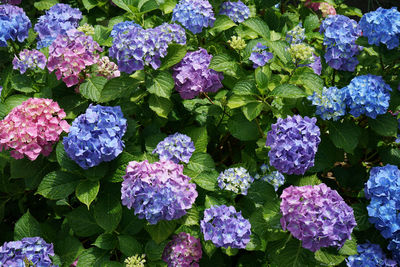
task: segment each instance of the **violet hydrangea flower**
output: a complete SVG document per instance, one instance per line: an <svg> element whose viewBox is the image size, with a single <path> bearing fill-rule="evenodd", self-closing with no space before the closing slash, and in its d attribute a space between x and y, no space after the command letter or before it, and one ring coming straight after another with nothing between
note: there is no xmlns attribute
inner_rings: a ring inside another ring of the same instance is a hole
<svg viewBox="0 0 400 267"><path fill-rule="evenodd" d="M13 62L13 69L17 70L18 69L19 69L21 74L25 73L27 69L35 69L37 68L44 69L46 65L47 59L45 55L41 52L37 50L29 50L25 49L20 52L18 58L16 55L14 58L12 64Z"/></svg>
<svg viewBox="0 0 400 267"><path fill-rule="evenodd" d="M18 5L23 1L21 0L2 0L1 2L0 0L0 4L7 4L14 5Z"/></svg>
<svg viewBox="0 0 400 267"><path fill-rule="evenodd" d="M198 261L202 258L202 250L200 240L199 238L194 237L187 233L182 232L177 235L173 235L172 241L169 242L164 249L162 257L163 261L167 263L169 267L181 266L182 267L199 267Z"/></svg>
<svg viewBox="0 0 400 267"><path fill-rule="evenodd" d="M314 160L317 148L321 140L319 127L316 124L316 118L302 117L299 115L294 115L293 117L289 116L285 119L279 118L276 124L272 124L271 129L268 133L266 145L272 147L268 154L270 161L270 165L272 166L282 173L301 175L305 173L307 169L314 166Z"/></svg>
<svg viewBox="0 0 400 267"><path fill-rule="evenodd" d="M53 244L49 244L44 241L41 237L27 237L17 241L5 242L0 248L0 266L9 266L24 267L26 262L33 264L28 266L52 267L56 267L56 265L53 265L50 256L54 256Z"/></svg>
<svg viewBox="0 0 400 267"><path fill-rule="evenodd" d="M249 221L242 216L241 211L237 212L233 206L219 205L221 206L213 206L204 211L204 218L200 222L201 230L204 236L204 240L211 240L216 247L233 248L244 249L250 240L251 230L251 225Z"/></svg>
<svg viewBox="0 0 400 267"><path fill-rule="evenodd" d="M126 206L130 209L133 208L135 214L141 219L145 219L151 224L155 224L162 220L174 220L180 218L185 215L187 210L191 208L198 194L194 183L190 183L191 178L183 174L183 166L168 160L157 162L151 164L146 160L142 162L133 161L128 164L121 189L121 194L122 204Z"/></svg>
<svg viewBox="0 0 400 267"><path fill-rule="evenodd" d="M0 5L0 47L7 47L7 41L10 40L14 41L23 42L28 36L28 30L32 26L30 21L23 9L19 7L8 4L3 4L5 5Z"/></svg>
<svg viewBox="0 0 400 267"><path fill-rule="evenodd" d="M133 21L123 21L125 22L121 22L114 25L112 30L110 34L111 37L114 38L119 34L121 33L124 34L128 32L130 30L134 28L143 28L138 24L137 24Z"/></svg>
<svg viewBox="0 0 400 267"><path fill-rule="evenodd" d="M349 256L346 260L347 267L361 267L365 266L384 267L394 267L398 265L392 259L388 259L378 244L364 243L366 244L361 244L357 246L357 250L358 254Z"/></svg>
<svg viewBox="0 0 400 267"><path fill-rule="evenodd" d="M318 184L320 185L295 187L291 186L284 189L281 195L282 201L280 205L280 209L283 216L280 221L283 229L289 231L296 238L302 241L302 246L314 252L323 247L342 247L346 240L351 238L351 234L356 224L352 208L347 205L337 191L331 189L324 184Z"/></svg>
<svg viewBox="0 0 400 267"><path fill-rule="evenodd" d="M84 114L79 115L72 123L68 136L63 138L63 145L68 156L84 169L96 166L105 161L106 162L113 160L123 151L124 143L122 139L127 129L127 120L124 118L120 106L115 107L96 105L91 104Z"/></svg>
<svg viewBox="0 0 400 267"><path fill-rule="evenodd" d="M160 160L170 160L175 163L179 163L181 161L185 163L188 163L192 154L195 150L194 144L189 136L179 133L174 134L167 137L162 141L158 143L157 147L154 149L153 154L155 153L159 155Z"/></svg>
<svg viewBox="0 0 400 267"><path fill-rule="evenodd" d="M334 122L346 114L345 91L341 90L336 87L332 87L328 88L324 87L321 94L314 92L313 95L308 97L308 100L312 101L312 104L316 106L316 115L320 116L324 120L328 120L332 119Z"/></svg>
<svg viewBox="0 0 400 267"><path fill-rule="evenodd" d="M267 47L261 43L257 43L255 47L252 50L252 52L249 58L254 64L253 63L253 68L261 67L265 65L267 63L273 58L273 54L269 52L267 52Z"/></svg>
<svg viewBox="0 0 400 267"><path fill-rule="evenodd" d="M250 188L251 184L254 180L253 178L244 167L238 167L236 168L231 168L224 170L226 171L221 172L218 178L218 184L221 189L231 191L237 194L247 195L247 190Z"/></svg>
<svg viewBox="0 0 400 267"><path fill-rule="evenodd" d="M200 33L204 28L213 26L215 19L212 7L210 3L206 0L180 0L173 10L172 21L176 21L183 25L183 27L195 34Z"/></svg>
<svg viewBox="0 0 400 267"><path fill-rule="evenodd" d="M220 11L220 15L225 15L229 17L230 19L236 23L241 23L250 17L250 10L244 3L239 0L240 1L234 2L229 2L231 1L224 2L221 4Z"/></svg>
<svg viewBox="0 0 400 267"><path fill-rule="evenodd" d="M203 92L214 92L223 87L221 81L223 78L222 74L211 69L209 67L212 57L203 47L198 50L193 52L188 52L182 60L172 69L174 70L173 77L175 81L176 89L180 94L183 99L191 99Z"/></svg>

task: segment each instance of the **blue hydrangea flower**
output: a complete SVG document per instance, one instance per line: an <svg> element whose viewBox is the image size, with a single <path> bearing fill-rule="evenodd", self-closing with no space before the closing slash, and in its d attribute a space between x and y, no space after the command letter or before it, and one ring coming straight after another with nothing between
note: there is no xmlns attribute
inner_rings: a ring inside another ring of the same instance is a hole
<svg viewBox="0 0 400 267"><path fill-rule="evenodd" d="M390 9L386 9L379 7L377 10L364 14L360 21L360 26L363 32L363 36L368 37L368 44L379 46L381 42L386 45L388 49L393 49L399 46L400 30L400 13L397 9L397 7L393 7Z"/></svg>
<svg viewBox="0 0 400 267"><path fill-rule="evenodd" d="M37 68L44 69L46 65L47 59L45 55L41 52L35 49L31 50L30 50L25 49L20 52L18 58L15 54L15 56L12 63L13 63L13 69L17 70L18 69L19 69L21 74L25 73L27 69L35 69Z"/></svg>
<svg viewBox="0 0 400 267"><path fill-rule="evenodd" d="M110 161L114 159L123 151L124 143L122 140L127 128L127 121L123 116L120 106L112 107L97 105L96 106L90 105L84 114L82 114L74 120L70 129L68 136L64 138L63 142L66 153L72 159L80 166L85 169L98 165L104 161Z"/></svg>
<svg viewBox="0 0 400 267"><path fill-rule="evenodd" d="M213 26L215 19L212 7L210 3L206 0L180 0L173 10L172 20L181 23L183 27L195 34L200 33L204 28Z"/></svg>
<svg viewBox="0 0 400 267"><path fill-rule="evenodd" d="M328 88L324 87L321 96L314 91L313 95L308 97L308 100L312 101L312 104L316 106L316 115L320 116L324 120L328 120L332 119L334 122L346 114L345 91L341 90L336 87L332 87Z"/></svg>
<svg viewBox="0 0 400 267"><path fill-rule="evenodd" d="M255 177L255 179L259 179L261 180L270 183L274 188L276 192L282 184L283 185L285 182L285 178L283 174L278 171L275 171L269 172L270 170L267 164L262 164L260 168L261 170L261 176L260 174L256 174Z"/></svg>
<svg viewBox="0 0 400 267"><path fill-rule="evenodd" d="M394 260L396 260L400 265L400 231L399 231L394 234L394 235L391 239L389 244L387 248L392 252L392 256ZM398 265L393 265L396 266Z"/></svg>
<svg viewBox="0 0 400 267"><path fill-rule="evenodd" d="M381 267L398 266L393 260L388 259L378 244L364 243L366 244L361 244L357 246L357 250L358 254L349 256L346 260L347 266L352 267L365 267L369 266L374 267Z"/></svg>
<svg viewBox="0 0 400 267"><path fill-rule="evenodd" d="M56 267L56 265L53 265L50 256L54 256L53 244L49 244L44 241L41 237L27 237L17 241L5 242L0 248L0 266L21 267L25 267L25 260L29 261L32 265L29 266L46 267Z"/></svg>
<svg viewBox="0 0 400 267"><path fill-rule="evenodd" d="M137 24L133 21L124 21L126 22L121 22L114 25L112 30L110 34L111 37L115 38L118 35L116 34L122 33L122 34L126 33L130 30L136 27L138 28L142 28L141 26Z"/></svg>
<svg viewBox="0 0 400 267"><path fill-rule="evenodd" d="M386 113L389 106L390 96L391 87L379 76L368 74L369 75L358 76L352 79L352 80L348 86L343 88L342 91L344 91L345 97L345 101L349 109L350 109L349 113L353 115L354 117L358 117L363 114L374 119L378 115Z"/></svg>
<svg viewBox="0 0 400 267"><path fill-rule="evenodd" d="M73 8L67 4L62 4L60 3L53 6L43 15L39 17L38 22L34 27L34 29L38 34L38 40L37 47L38 49L50 46L60 33L61 34L65 35L68 30L77 28L79 20L82 18L82 13L77 8Z"/></svg>
<svg viewBox="0 0 400 267"><path fill-rule="evenodd" d="M218 178L218 184L221 189L231 191L237 194L247 195L247 191L250 187L252 183L254 180L252 176L250 175L246 169L242 167L237 167L239 168L231 168L227 169L223 172L221 172Z"/></svg>
<svg viewBox="0 0 400 267"><path fill-rule="evenodd" d="M188 163L192 155L195 150L194 144L189 136L180 133L176 133L169 136L159 143L155 149L154 148L153 154L158 153L160 160L170 160L176 163L183 162Z"/></svg>
<svg viewBox="0 0 400 267"><path fill-rule="evenodd" d="M225 15L229 17L230 19L236 23L240 23L249 18L250 14L250 10L244 3L239 0L240 1L234 2L225 2L221 4L220 11L220 15Z"/></svg>
<svg viewBox="0 0 400 267"><path fill-rule="evenodd" d="M304 40L306 36L305 35L305 30L302 26L302 23L300 23L291 30L287 32L286 39L290 44L294 43L295 44L302 43Z"/></svg>
<svg viewBox="0 0 400 267"><path fill-rule="evenodd" d="M28 31L31 27L31 23L29 19L26 15L22 8L8 4L0 5L0 47L7 47L7 40L11 40L15 41L22 42L28 37Z"/></svg>
<svg viewBox="0 0 400 267"><path fill-rule="evenodd" d="M253 63L253 68L261 67L265 65L267 63L273 58L273 54L269 52L267 52L267 47L263 45L261 44L263 43L257 43L257 44L252 50L252 52L249 58L254 64Z"/></svg>

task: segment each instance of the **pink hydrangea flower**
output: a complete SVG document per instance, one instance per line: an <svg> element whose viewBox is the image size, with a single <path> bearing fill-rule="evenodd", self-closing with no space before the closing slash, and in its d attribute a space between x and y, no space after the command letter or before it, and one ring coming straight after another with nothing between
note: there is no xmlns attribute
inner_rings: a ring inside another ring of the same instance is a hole
<svg viewBox="0 0 400 267"><path fill-rule="evenodd" d="M313 0L306 0L305 5L305 6L310 8L314 10L315 11L321 11L323 17L327 17L329 15L336 15L336 11L334 7L328 3L324 2L320 3L319 2L315 3L311 1Z"/></svg>
<svg viewBox="0 0 400 267"><path fill-rule="evenodd" d="M59 107L58 103L50 99L34 98L30 98L12 110L0 123L0 151L12 149L9 154L16 159L22 159L25 155L32 161L36 159L40 154L47 156L51 153L53 144L59 140L59 136L63 131L68 133L70 125L64 119L66 116L65 112Z"/></svg>
<svg viewBox="0 0 400 267"><path fill-rule="evenodd" d="M106 79L110 79L115 78L120 76L120 72L118 69L118 65L113 62L106 56L103 56L97 63L98 67L97 72L98 70L98 76L102 76L108 78Z"/></svg>

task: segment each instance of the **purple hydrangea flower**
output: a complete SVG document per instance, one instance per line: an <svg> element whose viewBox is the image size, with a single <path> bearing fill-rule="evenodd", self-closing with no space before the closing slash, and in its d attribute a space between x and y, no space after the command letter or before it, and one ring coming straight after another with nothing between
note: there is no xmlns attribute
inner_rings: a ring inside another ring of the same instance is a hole
<svg viewBox="0 0 400 267"><path fill-rule="evenodd" d="M318 184L320 185L295 187L291 186L283 190L281 197L282 201L280 205L280 209L282 214L281 223L283 229L288 230L296 238L302 241L302 246L314 252L323 247L341 247L347 239L351 239L351 234L356 224L352 208L347 205L337 191L331 189L324 184Z"/></svg>
<svg viewBox="0 0 400 267"><path fill-rule="evenodd" d="M202 258L202 250L200 240L199 238L196 238L185 232L182 232L177 235L173 235L172 241L169 242L164 249L162 257L163 261L167 263L169 267L181 266L182 267L199 267L198 261Z"/></svg>
<svg viewBox="0 0 400 267"><path fill-rule="evenodd" d="M353 78L349 85L343 89L345 96L345 101L350 110L349 113L353 115L354 117L358 117L363 114L374 119L378 115L386 113L389 106L390 96L391 87L379 76L368 74L369 75L364 75Z"/></svg>
<svg viewBox="0 0 400 267"><path fill-rule="evenodd" d="M270 171L269 167L265 164L264 164L260 167L261 171L261 175L257 174L256 173L255 179L260 179L271 184L274 188L276 192L282 184L283 185L285 182L285 178L283 174L278 171L273 171L269 173L268 172Z"/></svg>
<svg viewBox="0 0 400 267"><path fill-rule="evenodd" d="M230 19L236 23L241 23L250 17L250 10L244 3L239 0L240 1L234 2L230 2L230 1L222 3L220 9L220 15L225 15L229 17Z"/></svg>
<svg viewBox="0 0 400 267"><path fill-rule="evenodd" d="M0 0L0 4L7 4L14 5L18 5L23 1L21 0L2 0L1 2Z"/></svg>
<svg viewBox="0 0 400 267"><path fill-rule="evenodd" d="M364 14L360 21L360 26L362 30L364 36L368 38L368 44L375 45L379 46L381 42L386 45L388 49L393 49L399 46L400 30L400 13L397 9L397 7L393 7L390 9L386 9L379 7L377 10Z"/></svg>
<svg viewBox="0 0 400 267"><path fill-rule="evenodd" d="M28 36L28 31L31 27L31 23L29 19L22 8L8 4L0 5L0 47L7 47L7 41L10 40L14 41L23 42Z"/></svg>
<svg viewBox="0 0 400 267"><path fill-rule="evenodd" d="M131 27L126 31L122 31L116 34L113 41L113 44L109 51L109 55L117 60L119 70L130 74L135 71L140 70L149 65L154 69L158 69L161 64L161 58L166 57L168 45L173 42L183 45L186 44L186 36L183 28L176 24L169 24L165 23L153 29L143 29L139 27Z"/></svg>
<svg viewBox="0 0 400 267"><path fill-rule="evenodd" d="M200 222L201 230L204 236L204 240L211 240L216 247L233 248L244 249L250 240L251 230L251 225L249 221L242 216L241 211L237 212L233 206L219 205L221 206L213 206L204 211L204 218Z"/></svg>
<svg viewBox="0 0 400 267"><path fill-rule="evenodd" d="M37 46L38 49L50 46L59 34L65 35L68 30L77 28L79 20L82 18L82 13L77 8L73 8L67 4L62 4L60 3L53 6L43 15L38 19L38 23L34 26L34 30L38 33L38 38L39 40Z"/></svg>
<svg viewBox="0 0 400 267"><path fill-rule="evenodd" d="M328 120L332 119L334 122L346 114L345 91L341 90L336 87L332 87L328 88L324 87L321 95L315 92L314 91L313 95L308 97L308 100L312 101L312 104L316 106L316 115L320 116L324 120Z"/></svg>
<svg viewBox="0 0 400 267"><path fill-rule="evenodd" d="M124 21L126 22L121 22L114 25L112 30L110 34L111 37L115 38L119 33L125 34L129 31L134 28L142 28L141 26L137 24L133 21Z"/></svg>
<svg viewBox="0 0 400 267"><path fill-rule="evenodd" d="M195 34L200 33L204 27L212 27L214 23L215 19L212 7L210 3L206 0L180 0L173 10L172 21L176 21L183 25L183 27Z"/></svg>
<svg viewBox="0 0 400 267"><path fill-rule="evenodd" d="M218 184L221 189L231 191L237 194L247 195L247 190L250 188L251 184L254 180L245 168L241 167L236 167L238 168L231 168L227 169L223 172L221 172L218 178Z"/></svg>
<svg viewBox="0 0 400 267"><path fill-rule="evenodd" d="M356 21L342 15L331 15L322 22L319 32L324 33L324 43L327 47L325 58L326 62L334 69L348 71L354 71L358 63L356 56L361 50L359 46L355 44L356 39L361 35L361 29Z"/></svg>
<svg viewBox="0 0 400 267"><path fill-rule="evenodd" d="M268 133L266 145L272 147L268 154L270 161L270 165L277 169L279 171L286 174L292 174L301 175L305 173L307 169L314 166L314 160L320 140L320 132L319 128L316 124L316 118L302 117L299 115L294 115L293 117L289 116L285 119L279 118L276 124L272 124L271 129Z"/></svg>
<svg viewBox="0 0 400 267"><path fill-rule="evenodd" d="M19 53L19 57L15 56L12 63L13 63L13 68L17 70L18 69L19 69L21 74L25 73L27 69L35 69L37 68L44 69L46 65L47 59L45 55L41 52L37 50L30 50L24 49Z"/></svg>
<svg viewBox="0 0 400 267"><path fill-rule="evenodd" d="M253 63L253 68L261 67L265 65L267 63L273 58L273 54L269 52L267 52L267 47L263 45L261 44L263 43L257 43L257 44L252 50L252 52L249 58L254 64Z"/></svg>
<svg viewBox="0 0 400 267"><path fill-rule="evenodd" d="M155 224L162 220L172 220L180 218L185 215L187 210L191 208L198 194L194 183L190 183L191 178L183 174L183 166L170 161L161 161L150 164L147 160L140 162L133 161L128 164L121 189L121 194L122 204L128 207L129 209L134 208L134 213L141 219L145 218L150 224Z"/></svg>
<svg viewBox="0 0 400 267"><path fill-rule="evenodd" d="M159 155L160 160L170 160L175 163L179 163L181 161L185 163L188 163L192 154L195 150L194 144L191 139L191 138L186 135L180 133L176 133L169 136L162 141L158 143L157 147L154 149L153 154L155 153Z"/></svg>
<svg viewBox="0 0 400 267"><path fill-rule="evenodd" d="M214 92L223 87L221 81L224 76L220 73L208 68L212 59L212 55L208 54L206 50L201 47L199 50L187 53L180 63L179 63L172 69L174 70L173 77L175 81L176 89L180 94L183 99L191 99L203 92Z"/></svg>
<svg viewBox="0 0 400 267"><path fill-rule="evenodd" d="M53 265L50 256L54 256L53 244L49 244L44 241L41 237L28 237L22 239L18 241L5 242L0 248L0 266L11 266L22 267L26 266L24 261L29 261L33 266L48 267L56 267L56 265Z"/></svg>
<svg viewBox="0 0 400 267"><path fill-rule="evenodd" d="M127 121L123 116L120 106L113 107L97 105L96 106L90 105L84 114L82 114L74 120L70 129L68 136L64 138L63 142L66 153L72 159L80 166L85 169L95 166L104 161L110 161L114 159L123 151L124 143L122 140L127 128Z"/></svg>
<svg viewBox="0 0 400 267"><path fill-rule="evenodd" d="M315 74L320 75L321 75L322 67L321 61L321 57L317 56L318 55L313 54L313 62L307 65L307 66L312 68Z"/></svg>
<svg viewBox="0 0 400 267"><path fill-rule="evenodd" d="M358 254L349 256L346 260L347 266L352 267L362 267L366 266L383 267L393 267L397 266L396 262L387 258L381 248L378 244L364 243L366 244L361 244L357 246L357 250Z"/></svg>

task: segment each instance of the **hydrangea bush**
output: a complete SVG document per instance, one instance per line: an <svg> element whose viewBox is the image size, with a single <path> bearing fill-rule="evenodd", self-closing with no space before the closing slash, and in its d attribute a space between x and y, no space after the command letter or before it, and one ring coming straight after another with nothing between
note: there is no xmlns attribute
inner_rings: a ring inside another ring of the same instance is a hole
<svg viewBox="0 0 400 267"><path fill-rule="evenodd" d="M40 1L0 0L0 243L0 266L118 267L149 266L272 266L276 267L357 266L400 266L400 75L400 6L397 0L367 1L320 0L281 1L277 0L169 0ZM350 7L349 2L360 3L360 7Z"/></svg>

